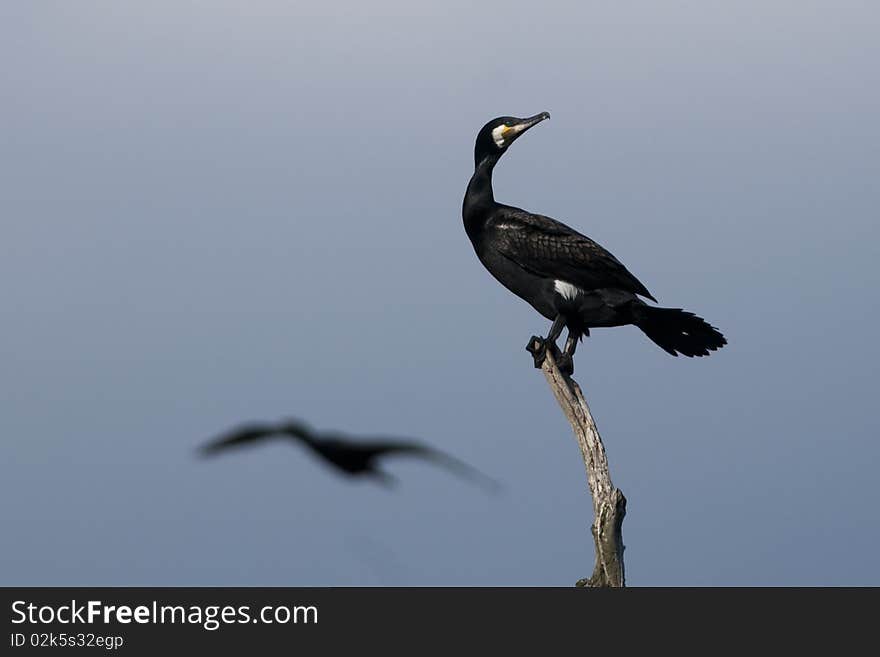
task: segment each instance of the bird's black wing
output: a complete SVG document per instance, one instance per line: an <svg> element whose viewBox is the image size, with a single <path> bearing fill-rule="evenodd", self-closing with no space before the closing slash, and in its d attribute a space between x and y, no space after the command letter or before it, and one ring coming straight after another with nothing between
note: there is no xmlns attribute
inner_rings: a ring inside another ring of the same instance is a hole
<svg viewBox="0 0 880 657"><path fill-rule="evenodd" d="M363 440L359 439L351 439L348 444L359 449L375 453L377 456L394 453L399 453L404 454L408 453L415 454L421 454L432 450L431 448L417 441L413 440L371 437Z"/></svg>
<svg viewBox="0 0 880 657"><path fill-rule="evenodd" d="M497 491L502 487L498 482L474 467L442 451L415 441L391 440L376 440L378 441L357 442L358 448L372 453L374 457L398 454L415 456L432 462L445 468L454 474L478 484L488 490Z"/></svg>
<svg viewBox="0 0 880 657"><path fill-rule="evenodd" d="M594 241L562 223L549 217L533 214L517 208L507 207L487 224L487 243L502 255L526 270L543 277L564 281L586 290L605 288L616 288L646 297L656 301L643 284L613 255Z"/></svg>
<svg viewBox="0 0 880 657"><path fill-rule="evenodd" d="M205 455L212 455L225 450L229 448L256 443L273 436L278 433L278 426L259 423L254 423L240 426L233 430L219 436L202 447L201 452Z"/></svg>

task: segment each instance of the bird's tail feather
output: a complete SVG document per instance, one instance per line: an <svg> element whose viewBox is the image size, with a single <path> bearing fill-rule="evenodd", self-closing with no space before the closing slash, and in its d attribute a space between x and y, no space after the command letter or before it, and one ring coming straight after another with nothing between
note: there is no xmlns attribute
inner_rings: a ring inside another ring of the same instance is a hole
<svg viewBox="0 0 880 657"><path fill-rule="evenodd" d="M680 354L690 357L706 356L728 343L722 333L695 314L680 309L660 308L641 304L633 308L634 322L650 339L667 352L674 356Z"/></svg>

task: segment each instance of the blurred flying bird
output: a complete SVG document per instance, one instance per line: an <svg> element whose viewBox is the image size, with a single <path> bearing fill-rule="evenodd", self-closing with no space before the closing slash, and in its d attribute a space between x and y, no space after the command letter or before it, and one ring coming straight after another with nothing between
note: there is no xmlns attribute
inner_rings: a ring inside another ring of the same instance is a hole
<svg viewBox="0 0 880 657"><path fill-rule="evenodd" d="M344 475L356 477L369 477L386 485L392 485L397 481L393 476L378 468L377 462L387 456L401 455L414 457L431 462L444 468L457 476L471 481L487 489L497 489L501 486L497 482L473 467L445 453L414 440L402 440L385 437L372 437L364 440L356 439L339 432L317 432L300 420L290 419L276 424L264 423L251 423L242 425L212 440L201 448L201 453L207 457L239 447L253 445L281 438L297 441L305 445L318 457Z"/></svg>

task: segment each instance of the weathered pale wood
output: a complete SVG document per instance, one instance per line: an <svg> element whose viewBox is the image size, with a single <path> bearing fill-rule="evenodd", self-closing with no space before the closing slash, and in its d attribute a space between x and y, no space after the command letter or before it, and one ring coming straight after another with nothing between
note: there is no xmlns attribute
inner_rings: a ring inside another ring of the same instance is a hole
<svg viewBox="0 0 880 657"><path fill-rule="evenodd" d="M556 399L572 427L586 467L588 484L593 503L594 521L592 528L596 554L594 572L590 578L579 580L576 586L601 587L623 587L625 583L622 531L622 524L626 511L626 500L622 492L613 485L610 474L605 450L588 405L578 384L559 370L553 355L549 348L541 368ZM541 345L536 343L530 346L537 350Z"/></svg>

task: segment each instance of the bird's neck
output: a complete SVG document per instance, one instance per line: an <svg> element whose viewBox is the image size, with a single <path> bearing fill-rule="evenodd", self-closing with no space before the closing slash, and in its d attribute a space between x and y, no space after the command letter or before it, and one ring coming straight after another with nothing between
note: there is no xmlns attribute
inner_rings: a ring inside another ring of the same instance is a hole
<svg viewBox="0 0 880 657"><path fill-rule="evenodd" d="M495 165L498 161L498 156L490 155L481 160L476 166L466 191L463 207L463 217L467 233L473 239L480 229L482 224L496 204L494 197L492 183L492 176Z"/></svg>

